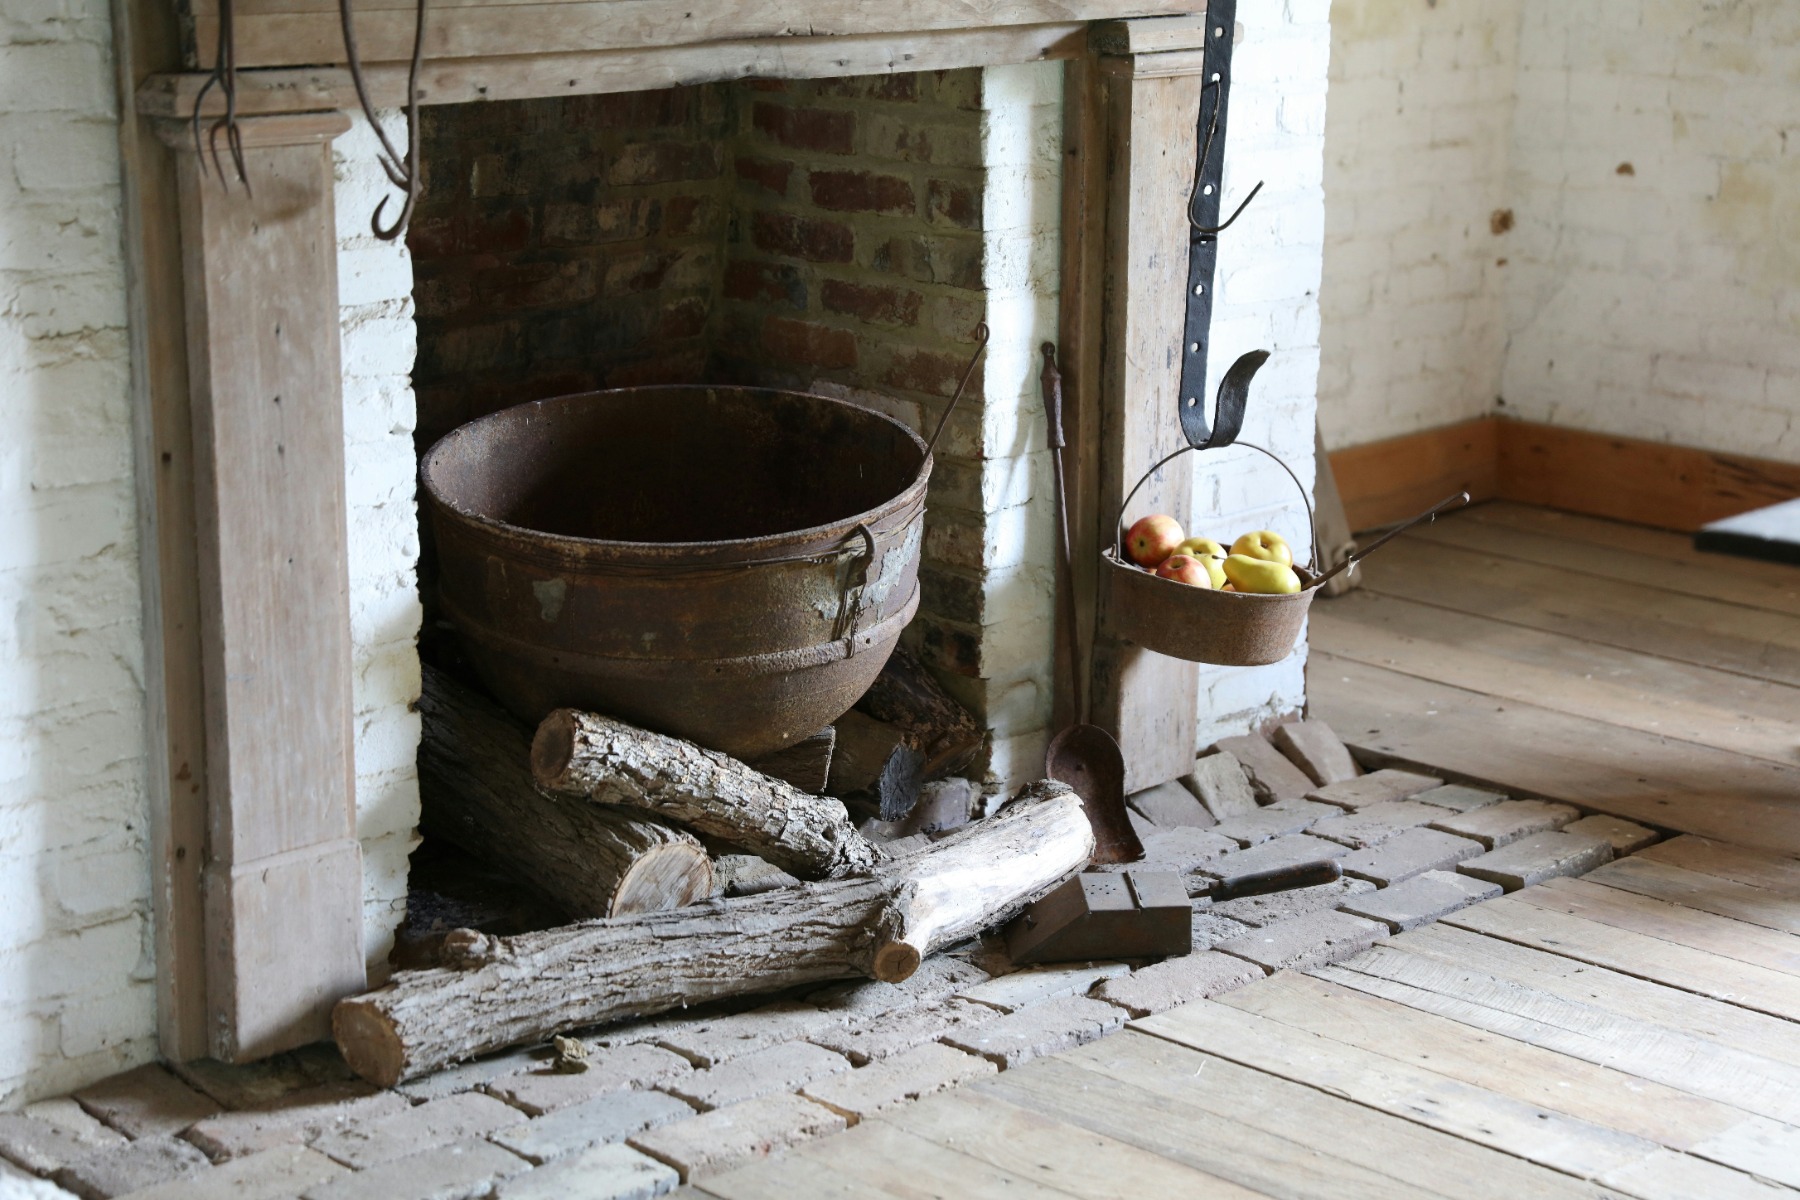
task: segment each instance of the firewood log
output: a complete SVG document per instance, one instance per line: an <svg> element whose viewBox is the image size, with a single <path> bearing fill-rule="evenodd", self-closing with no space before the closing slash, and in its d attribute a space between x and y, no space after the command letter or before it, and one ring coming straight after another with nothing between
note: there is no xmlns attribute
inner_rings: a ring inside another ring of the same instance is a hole
<svg viewBox="0 0 1800 1200"><path fill-rule="evenodd" d="M419 755L422 826L428 835L442 838L508 871L574 918L608 917L676 908L708 898L714 890L711 860L697 839L642 811L549 796L537 790L529 768L530 732L502 709L441 671L426 667L420 701L422 736Z"/></svg>
<svg viewBox="0 0 1800 1200"><path fill-rule="evenodd" d="M1001 923L1088 863L1094 842L1080 799L1063 784L1032 783L1006 811L904 858L884 862L865 877L813 884L671 911L595 921L507 938L457 930L446 943L454 965L398 973L380 990L338 1002L333 1014L333 1034L348 1064L361 1076L384 1087L499 1048L540 1041L555 1032L659 1013L681 1005L856 976L899 982L911 976L923 957Z"/></svg>
<svg viewBox="0 0 1800 1200"><path fill-rule="evenodd" d="M598 715L560 708L543 720L532 743L530 761L537 784L553 792L584 796L596 802L641 808L750 851L801 879L839 878L866 870L879 860L879 852L858 833L840 801L809 794L755 770L728 755Z"/></svg>
<svg viewBox="0 0 1800 1200"><path fill-rule="evenodd" d="M859 701L855 709L899 729L909 744L923 756L922 779L931 780L954 774L969 766L985 737L981 723L943 688L913 653L897 648L871 687Z"/></svg>
<svg viewBox="0 0 1800 1200"><path fill-rule="evenodd" d="M829 726L787 748L746 763L758 772L784 781L805 792L817 795L825 793L836 740L835 730Z"/></svg>
<svg viewBox="0 0 1800 1200"><path fill-rule="evenodd" d="M853 710L843 715L836 726L838 740L826 789L829 794L844 800L854 814L893 823L902 820L916 806L923 784L923 755L909 744L902 729Z"/></svg>

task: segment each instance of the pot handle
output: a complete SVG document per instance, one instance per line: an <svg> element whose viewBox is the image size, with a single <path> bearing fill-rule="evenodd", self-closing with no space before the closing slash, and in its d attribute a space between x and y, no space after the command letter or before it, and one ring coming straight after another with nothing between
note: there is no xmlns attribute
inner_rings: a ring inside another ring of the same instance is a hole
<svg viewBox="0 0 1800 1200"><path fill-rule="evenodd" d="M844 550L838 564L839 584L838 610L831 637L835 641L855 636L856 620L860 613L862 594L870 567L875 557L876 545L873 533L866 524L859 523L849 536L862 538L862 545Z"/></svg>

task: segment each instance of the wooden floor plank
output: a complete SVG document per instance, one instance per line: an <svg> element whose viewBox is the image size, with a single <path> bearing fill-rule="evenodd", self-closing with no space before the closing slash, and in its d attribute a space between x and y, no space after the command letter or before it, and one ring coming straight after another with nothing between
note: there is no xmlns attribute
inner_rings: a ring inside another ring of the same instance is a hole
<svg viewBox="0 0 1800 1200"><path fill-rule="evenodd" d="M1569 571L1401 537L1363 565L1364 588L1372 591L1649 654L1792 685L1800 684L1800 623L1786 615L1705 598L1662 592Z"/></svg>
<svg viewBox="0 0 1800 1200"><path fill-rule="evenodd" d="M1621 890L1794 935L1800 934L1800 900L1768 890L1636 856L1609 863L1583 877L1587 882Z"/></svg>
<svg viewBox="0 0 1800 1200"><path fill-rule="evenodd" d="M1516 901L1656 938L1789 975L1795 1003L1800 1004L1800 938L1679 904L1627 892L1579 879L1555 879L1513 894Z"/></svg>
<svg viewBox="0 0 1800 1200"><path fill-rule="evenodd" d="M1314 608L1310 626L1310 645L1340 657L1457 686L1471 691L1793 766L1800 765L1800 689L1419 603L1362 590Z"/></svg>
<svg viewBox="0 0 1800 1200"><path fill-rule="evenodd" d="M1670 592L1759 608L1800 618L1800 569L1770 579L1717 569L1722 556L1693 554L1706 560L1672 563L1670 558L1607 542L1574 539L1493 521L1470 520L1464 513L1416 528L1409 536L1428 542Z"/></svg>
<svg viewBox="0 0 1800 1200"><path fill-rule="evenodd" d="M1396 947L1378 947L1319 974L1346 986L1558 1054L1725 1106L1740 1118L1755 1113L1791 1127L1800 1125L1800 1069L1751 1052L1726 1047L1688 1033L1576 1002L1460 965L1449 964ZM1715 1112L1710 1125L1690 1124L1695 1140L1712 1137L1733 1121ZM1656 1139L1673 1148L1687 1148L1688 1143ZM1800 1139L1790 1143L1800 1166Z"/></svg>
<svg viewBox="0 0 1800 1200"><path fill-rule="evenodd" d="M1218 998L1221 1004L1491 1090L1517 1100L1685 1151L1744 1124L1767 1123L1788 1131L1790 1147L1800 1161L1800 1132L1724 1103L1600 1064L1586 1056L1571 1056L1503 1026L1517 1027L1529 1035L1526 1021L1464 1021L1462 1014L1473 1007L1457 998L1454 1004L1431 1004L1435 994L1403 985L1389 986L1387 973L1365 976L1352 967L1326 968L1312 975L1288 971Z"/></svg>
<svg viewBox="0 0 1800 1200"><path fill-rule="evenodd" d="M1800 567L1697 551L1690 535L1501 501L1468 509L1458 519L1499 525L1609 549L1619 549L1666 560L1703 571L1754 579L1800 593Z"/></svg>
<svg viewBox="0 0 1800 1200"><path fill-rule="evenodd" d="M1520 792L1550 797L1655 826L1788 853L1800 852L1800 770L1513 701L1501 701L1467 690L1315 651L1308 662L1308 690L1312 709L1353 745L1495 783Z"/></svg>
<svg viewBox="0 0 1800 1200"><path fill-rule="evenodd" d="M1660 1149L1648 1140L1546 1110L1491 1091L1213 1002L1201 1001L1133 1023L1134 1027L1189 1047L1315 1087L1580 1178L1594 1178L1649 1158Z"/></svg>
<svg viewBox="0 0 1800 1200"><path fill-rule="evenodd" d="M1146 1196L1189 1196L1205 1200L1258 1200L1265 1195L1104 1135L1059 1121L988 1094L962 1090L898 1109L878 1119L999 1170L1013 1178L1029 1180L1085 1200L1139 1200Z"/></svg>
<svg viewBox="0 0 1800 1200"><path fill-rule="evenodd" d="M1537 990L1634 1019L1684 1031L1726 1047L1773 1059L1789 1067L1800 1067L1800 1023L1784 1020L1601 966L1437 922L1387 941L1409 952L1530 986Z"/></svg>
<svg viewBox="0 0 1800 1200"><path fill-rule="evenodd" d="M1067 1200L1069 1193L1016 1177L887 1124L872 1121L802 1146L778 1158L765 1160L698 1182L704 1191L723 1200L792 1200L796 1197L825 1197L849 1200L923 1200L954 1197L975 1200L1007 1200L1018 1196L1032 1200Z"/></svg>
<svg viewBox="0 0 1800 1200"><path fill-rule="evenodd" d="M1408 1200L1427 1197L1592 1198L1593 1186L1479 1145L1294 1082L1160 1039L1130 1031L977 1085L981 1089L1219 1174L1229 1169L1237 1180L1274 1196Z"/></svg>
<svg viewBox="0 0 1800 1200"><path fill-rule="evenodd" d="M1692 835L1686 835L1659 843L1639 852L1639 857L1773 891L1784 896L1800 901L1800 859Z"/></svg>
<svg viewBox="0 0 1800 1200"><path fill-rule="evenodd" d="M1512 897L1503 897L1445 916L1444 923L1622 972L1791 1021L1800 1021L1800 998L1796 998L1792 976L1587 919L1526 904Z"/></svg>

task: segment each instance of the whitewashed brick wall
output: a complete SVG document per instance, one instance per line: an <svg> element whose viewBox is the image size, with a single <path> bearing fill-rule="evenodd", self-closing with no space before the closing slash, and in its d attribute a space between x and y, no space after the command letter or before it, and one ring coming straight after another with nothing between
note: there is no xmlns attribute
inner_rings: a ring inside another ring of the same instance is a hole
<svg viewBox="0 0 1800 1200"><path fill-rule="evenodd" d="M1515 237L1493 231L1494 214L1508 208L1513 96L1522 0L1441 0L1400 4L1387 0L1337 0L1332 6L1331 87L1325 158L1326 234L1319 414L1329 447L1357 444L1484 415L1493 410L1499 389L1506 328L1504 294Z"/></svg>
<svg viewBox="0 0 1800 1200"><path fill-rule="evenodd" d="M1613 0L1601 5L1525 0L1511 184L1517 217L1508 301L1511 342L1503 374L1504 411L1529 419L1757 456L1800 461L1800 4L1785 0L1674 4L1645 0Z"/></svg>
<svg viewBox="0 0 1800 1200"><path fill-rule="evenodd" d="M73 1087L154 1056L154 988L150 938L142 640L118 165L108 10L103 0L11 0L0 9L0 1110Z"/></svg>
<svg viewBox="0 0 1800 1200"><path fill-rule="evenodd" d="M982 72L983 272L990 336L983 376L980 482L984 510L980 702L994 736L987 770L992 783L1008 791L1041 774L1054 693L1051 679L1055 564L1055 501L1039 377L1042 342L1056 341L1060 290L1061 176L1063 69L1058 62L988 68Z"/></svg>
<svg viewBox="0 0 1800 1200"><path fill-rule="evenodd" d="M422 617L415 574L419 551L413 439L415 407L410 377L416 351L411 259L403 239L385 243L372 235L369 217L385 196L384 221L391 221L401 202L377 163L378 142L366 120L356 113L351 131L334 142L344 386L349 561L354 684L357 833L363 849L365 950L372 982L385 979L394 931L405 914L408 856L417 843L419 804L416 764L420 720L412 707L421 687L417 639ZM391 141L405 149L405 121L398 111L381 114Z"/></svg>
<svg viewBox="0 0 1800 1200"><path fill-rule="evenodd" d="M1263 446L1284 459L1310 492L1313 475L1313 430L1320 359L1320 291L1325 223L1322 187L1328 64L1331 45L1330 0L1242 0L1238 10L1240 37L1235 49L1223 191L1224 212L1229 214L1260 179L1266 186L1241 219L1221 236L1208 388L1211 395L1237 356L1260 347L1274 352L1253 385L1241 440ZM1301 550L1310 545L1302 497L1282 469L1251 449L1235 448L1187 456L1194 469L1194 508L1186 524L1193 534L1227 540L1252 529L1273 528ZM1201 668L1198 747L1304 706L1305 643L1280 664L1259 668Z"/></svg>

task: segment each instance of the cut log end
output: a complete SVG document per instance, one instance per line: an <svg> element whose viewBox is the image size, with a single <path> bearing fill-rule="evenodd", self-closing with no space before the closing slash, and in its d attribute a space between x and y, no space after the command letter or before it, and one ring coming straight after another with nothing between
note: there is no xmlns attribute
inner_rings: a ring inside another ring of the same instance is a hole
<svg viewBox="0 0 1800 1200"><path fill-rule="evenodd" d="M362 997L344 999L335 1005L331 1019L333 1037L349 1068L359 1076L381 1087L394 1087L405 1078L405 1051L400 1035L394 1024L375 1006Z"/></svg>
<svg viewBox="0 0 1800 1200"><path fill-rule="evenodd" d="M541 722L532 741L530 756L531 767L534 777L541 786L554 787L571 765L575 749L576 722L572 711L560 709L553 712Z"/></svg>
<svg viewBox="0 0 1800 1200"><path fill-rule="evenodd" d="M710 897L716 891L712 860L698 846L676 843L646 851L634 863L620 882L611 910L604 916L618 916L667 910L698 903Z"/></svg>
<svg viewBox="0 0 1800 1200"><path fill-rule="evenodd" d="M878 948L872 958L870 973L878 980L889 983L900 983L910 978L918 969L922 961L920 951L915 947L903 942L890 942Z"/></svg>

